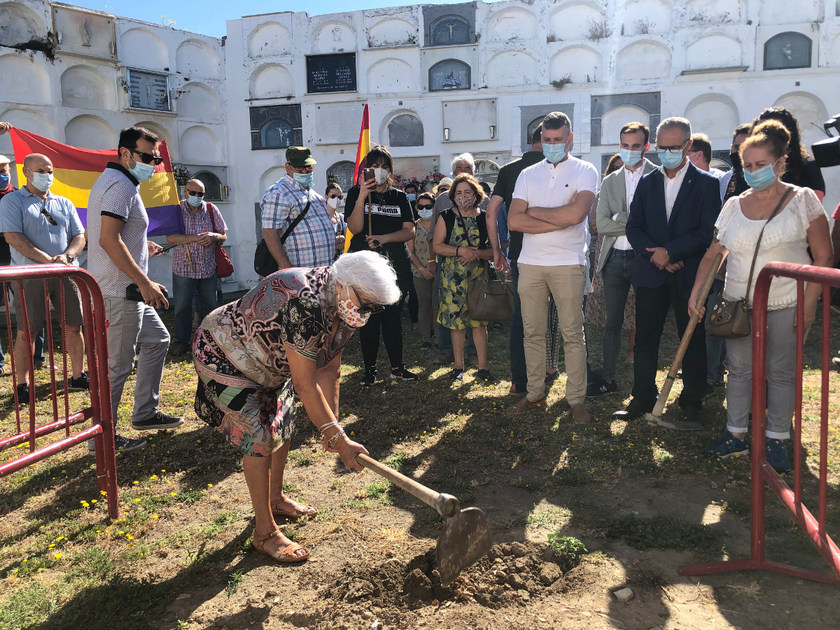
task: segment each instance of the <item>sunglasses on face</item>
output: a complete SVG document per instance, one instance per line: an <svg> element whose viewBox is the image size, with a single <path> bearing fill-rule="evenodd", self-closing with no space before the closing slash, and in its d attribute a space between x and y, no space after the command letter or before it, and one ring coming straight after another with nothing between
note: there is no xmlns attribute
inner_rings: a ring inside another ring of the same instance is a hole
<svg viewBox="0 0 840 630"><path fill-rule="evenodd" d="M46 208L46 203L42 206L41 210L41 214L45 216L47 219L50 225L54 226L58 225L56 221Z"/></svg>
<svg viewBox="0 0 840 630"><path fill-rule="evenodd" d="M417 208L423 210L427 209L431 209L434 207L431 205L418 205Z"/></svg>
<svg viewBox="0 0 840 630"><path fill-rule="evenodd" d="M147 153L139 151L135 149L131 152L140 157L142 163L147 164L151 164L158 165L162 163L164 158Z"/></svg>
<svg viewBox="0 0 840 630"><path fill-rule="evenodd" d="M191 196L196 196L202 198L205 196L205 192L201 191L187 190L188 195Z"/></svg>
<svg viewBox="0 0 840 630"><path fill-rule="evenodd" d="M370 313L371 315L379 313L385 310L385 306L380 304L368 304L364 303L355 288L353 288L353 291L359 304L358 312L361 314L365 314Z"/></svg>

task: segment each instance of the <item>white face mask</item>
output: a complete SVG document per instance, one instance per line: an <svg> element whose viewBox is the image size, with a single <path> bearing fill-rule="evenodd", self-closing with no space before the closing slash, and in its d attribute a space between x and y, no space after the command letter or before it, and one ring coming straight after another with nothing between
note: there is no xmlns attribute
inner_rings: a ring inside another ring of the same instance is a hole
<svg viewBox="0 0 840 630"><path fill-rule="evenodd" d="M327 204L330 209L335 210L338 206L339 199L336 197L329 197L331 198L327 198Z"/></svg>
<svg viewBox="0 0 840 630"><path fill-rule="evenodd" d="M380 167L373 168L376 184L379 185L385 184L388 180L389 174L387 170Z"/></svg>

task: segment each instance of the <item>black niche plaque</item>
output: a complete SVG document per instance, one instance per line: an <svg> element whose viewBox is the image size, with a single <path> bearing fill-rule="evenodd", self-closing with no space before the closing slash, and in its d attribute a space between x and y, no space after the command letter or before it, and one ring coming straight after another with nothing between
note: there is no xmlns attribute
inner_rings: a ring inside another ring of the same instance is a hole
<svg viewBox="0 0 840 630"><path fill-rule="evenodd" d="M310 56L306 57L307 69L307 93L322 93L352 91L357 91L356 66L355 53L343 53L339 54L333 54Z"/></svg>

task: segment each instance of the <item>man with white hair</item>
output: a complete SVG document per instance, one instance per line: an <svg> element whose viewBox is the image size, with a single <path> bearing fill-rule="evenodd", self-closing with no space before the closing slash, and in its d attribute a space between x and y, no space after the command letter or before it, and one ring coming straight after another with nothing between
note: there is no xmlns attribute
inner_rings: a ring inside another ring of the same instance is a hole
<svg viewBox="0 0 840 630"><path fill-rule="evenodd" d="M720 186L717 178L695 167L688 158L692 144L690 123L686 118L674 117L663 120L656 130L656 150L662 166L642 177L632 201L626 228L626 235L635 252L633 282L636 293L636 336L634 352L634 383L631 400L625 409L615 412L613 417L631 421L653 410L658 394L656 379L660 341L668 313L673 307L678 334L682 336L688 324L688 300L700 262L712 240L715 222L721 209ZM660 419L659 424L676 430L703 430L700 415L705 387L706 367L705 332L702 324L695 328L682 364L683 388L678 402L684 413L684 420L667 421Z"/></svg>

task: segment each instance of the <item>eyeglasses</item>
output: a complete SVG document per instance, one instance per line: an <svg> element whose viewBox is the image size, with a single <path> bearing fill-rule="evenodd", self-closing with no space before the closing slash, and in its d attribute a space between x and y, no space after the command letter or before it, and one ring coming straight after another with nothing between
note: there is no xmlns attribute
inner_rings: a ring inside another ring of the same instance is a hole
<svg viewBox="0 0 840 630"><path fill-rule="evenodd" d="M433 205L418 205L417 208L421 210L430 209L434 208L433 207Z"/></svg>
<svg viewBox="0 0 840 630"><path fill-rule="evenodd" d="M314 171L314 165L308 165L298 166L288 163L291 169L295 172L303 174L310 173Z"/></svg>
<svg viewBox="0 0 840 630"><path fill-rule="evenodd" d="M151 164L158 165L163 162L163 158L149 153L141 152L135 149L134 148L131 152L139 156L141 160L144 164Z"/></svg>
<svg viewBox="0 0 840 630"><path fill-rule="evenodd" d="M57 226L58 224L51 214L50 214L46 208L46 204L45 202L41 209L41 214L46 217L50 225Z"/></svg>
<svg viewBox="0 0 840 630"><path fill-rule="evenodd" d="M661 146L657 145L655 149L659 152L672 151L680 151L686 145L684 144L680 145L672 146Z"/></svg>
<svg viewBox="0 0 840 630"><path fill-rule="evenodd" d="M202 191L188 190L186 191L189 196L196 196L202 198L205 196L205 192Z"/></svg>
<svg viewBox="0 0 840 630"><path fill-rule="evenodd" d="M355 288L352 289L359 303L358 313L363 314L369 313L373 315L384 311L385 306L380 304L368 304L364 303Z"/></svg>

